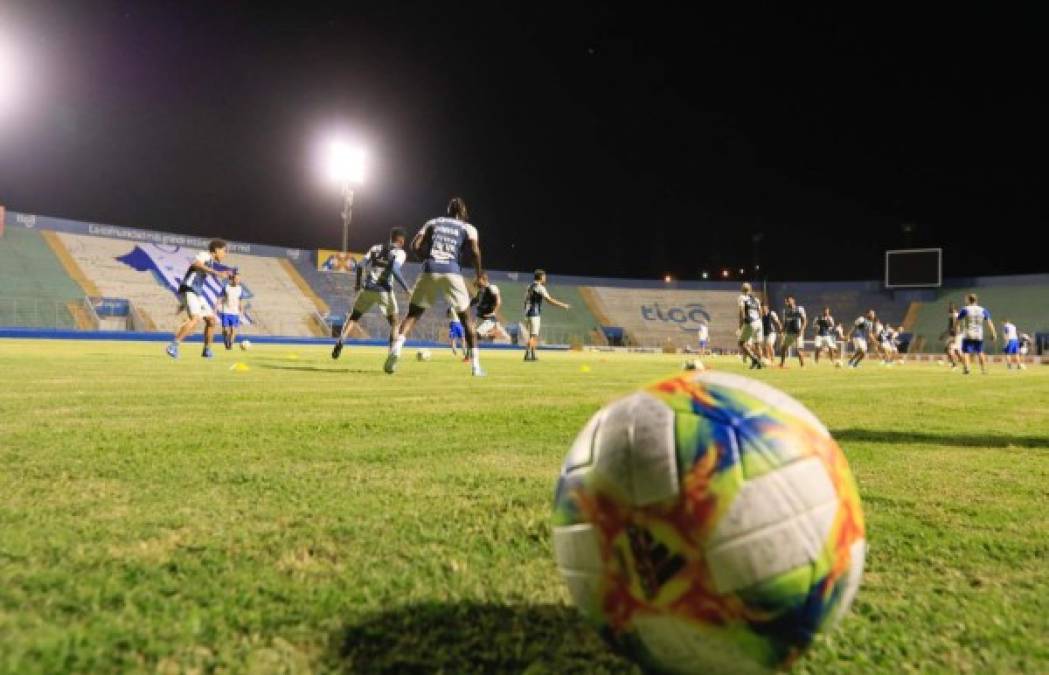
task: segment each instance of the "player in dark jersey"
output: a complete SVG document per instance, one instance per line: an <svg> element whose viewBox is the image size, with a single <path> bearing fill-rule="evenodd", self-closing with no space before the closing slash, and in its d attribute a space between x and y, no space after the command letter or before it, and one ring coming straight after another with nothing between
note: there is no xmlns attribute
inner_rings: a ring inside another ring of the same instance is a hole
<svg viewBox="0 0 1049 675"><path fill-rule="evenodd" d="M767 303L762 303L761 308L762 333L763 341L759 348L763 357L769 364L774 360L777 343L777 337L782 331L783 327L777 314L771 309Z"/></svg>
<svg viewBox="0 0 1049 675"><path fill-rule="evenodd" d="M465 252L472 258L476 276L480 276L483 270L477 228L468 222L468 211L464 200L455 196L449 202L445 216L429 220L411 241L412 252L423 260L422 270L412 290L407 315L401 323L384 366L385 373L394 374L407 335L427 309L441 299L454 309L463 324L474 376L485 376L480 364L474 325L469 313L470 297L462 276L461 258Z"/></svg>
<svg viewBox="0 0 1049 675"><path fill-rule="evenodd" d="M510 336L501 325L498 318L498 312L502 305L501 293L498 287L490 282L487 273L482 273L476 281L477 294L472 298L471 303L474 307L477 321L477 334L480 339L499 340L497 339L509 340Z"/></svg>
<svg viewBox="0 0 1049 675"><path fill-rule="evenodd" d="M780 356L780 368L785 367L785 362L790 347L794 345L801 368L805 365L803 353L803 336L808 323L807 317L804 307L797 305L793 295L788 295L785 300L786 304L783 311L784 336L782 342Z"/></svg>
<svg viewBox="0 0 1049 675"><path fill-rule="evenodd" d="M944 351L952 369L957 367L962 361L960 347L961 333L956 330L956 322L958 311L956 305L951 301L948 306L948 323L947 328L940 336L941 340L944 340Z"/></svg>
<svg viewBox="0 0 1049 675"><path fill-rule="evenodd" d="M824 349L828 350L831 359L834 363L838 361L838 352L835 331L836 324L833 318L829 307L824 307L822 315L815 320L814 357L817 364L819 362L820 354Z"/></svg>
<svg viewBox="0 0 1049 675"><path fill-rule="evenodd" d="M546 274L544 270L540 269L534 272L534 280L527 288L524 301L525 325L529 334L524 361L537 361L536 348L538 344L540 331L542 307L545 300L556 306L566 310L570 310L570 305L553 298L545 288Z"/></svg>
<svg viewBox="0 0 1049 675"><path fill-rule="evenodd" d="M352 310L332 351L332 359L338 359L343 349L345 339L357 324L361 316L377 305L387 318L391 328L389 339L391 345L397 333L398 315L398 308L392 285L394 279L406 292L408 288L401 274L401 268L407 256L403 248L406 238L404 230L400 228L395 228L391 231L389 244L375 244L356 267L356 279L355 290L358 294ZM362 277L366 277L364 283L362 291Z"/></svg>

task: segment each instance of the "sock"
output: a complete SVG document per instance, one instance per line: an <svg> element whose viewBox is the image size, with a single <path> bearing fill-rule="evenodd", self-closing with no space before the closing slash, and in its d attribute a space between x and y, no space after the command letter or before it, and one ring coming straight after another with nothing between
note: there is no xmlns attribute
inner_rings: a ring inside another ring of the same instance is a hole
<svg viewBox="0 0 1049 675"><path fill-rule="evenodd" d="M471 349L470 352L471 363L473 368L478 369L480 368L479 349Z"/></svg>
<svg viewBox="0 0 1049 675"><path fill-rule="evenodd" d="M394 341L393 345L391 347L391 353L399 357L403 346L406 341L406 337L403 335L399 335Z"/></svg>

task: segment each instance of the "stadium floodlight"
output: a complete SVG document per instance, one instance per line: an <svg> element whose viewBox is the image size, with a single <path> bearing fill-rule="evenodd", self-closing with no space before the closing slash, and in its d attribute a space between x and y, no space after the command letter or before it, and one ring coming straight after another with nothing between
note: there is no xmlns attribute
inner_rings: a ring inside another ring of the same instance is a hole
<svg viewBox="0 0 1049 675"><path fill-rule="evenodd" d="M665 274L663 279L665 283L670 283L674 280L671 274Z"/></svg>
<svg viewBox="0 0 1049 675"><path fill-rule="evenodd" d="M739 273L741 276L745 274L745 272L744 268L739 268Z"/></svg>
<svg viewBox="0 0 1049 675"><path fill-rule="evenodd" d="M324 153L324 170L327 178L341 189L343 197L343 209L341 214L343 223L342 244L342 252L348 251L348 235L354 198L354 189L364 182L367 160L367 153L363 148L353 145L341 138L335 138L328 141Z"/></svg>
<svg viewBox="0 0 1049 675"><path fill-rule="evenodd" d="M727 269L723 269L722 272L721 276L724 278L728 278L729 274L729 272Z"/></svg>
<svg viewBox="0 0 1049 675"><path fill-rule="evenodd" d="M709 278L709 274L707 271L703 271L701 277L705 280Z"/></svg>
<svg viewBox="0 0 1049 675"><path fill-rule="evenodd" d="M4 35L0 35L0 115L4 114L14 103L19 95L22 84L16 55L11 43Z"/></svg>

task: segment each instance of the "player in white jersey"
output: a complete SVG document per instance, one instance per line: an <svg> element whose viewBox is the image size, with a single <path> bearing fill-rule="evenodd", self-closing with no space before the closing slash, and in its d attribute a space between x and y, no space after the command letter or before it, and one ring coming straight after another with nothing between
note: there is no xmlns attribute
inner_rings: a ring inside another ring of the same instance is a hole
<svg viewBox="0 0 1049 675"><path fill-rule="evenodd" d="M411 243L412 252L423 260L422 270L412 290L407 315L400 325L384 366L384 372L394 374L404 344L414 325L430 306L442 298L456 312L465 329L465 338L471 360L471 371L474 376L485 376L480 364L479 352L474 324L469 314L470 296L462 276L460 260L464 253L469 253L473 260L476 277L480 277L483 270L477 229L469 223L467 207L463 199L454 196L448 204L445 217L432 218L416 234Z"/></svg>
<svg viewBox="0 0 1049 675"><path fill-rule="evenodd" d="M748 283L744 283L741 288L741 295L737 298L739 329L739 340L738 344L741 354L751 359L751 369L759 369L763 367L759 351L761 347L756 350L752 344L755 340L760 343L762 336L762 325L760 311L761 302L752 294L752 286Z"/></svg>
<svg viewBox="0 0 1049 675"><path fill-rule="evenodd" d="M780 351L780 368L785 367L785 363L789 349L794 346L801 368L805 365L803 353L803 336L808 323L806 311L803 307L796 304L796 298L792 295L788 295L785 300L786 305L783 314L784 333Z"/></svg>
<svg viewBox="0 0 1049 675"><path fill-rule="evenodd" d="M1033 340L1030 335L1025 333L1021 333L1019 337L1020 346L1019 349L1019 354L1022 356L1026 356L1029 352L1030 348L1033 344Z"/></svg>
<svg viewBox="0 0 1049 675"><path fill-rule="evenodd" d="M876 337L874 332L874 328L877 318L875 311L872 308L868 313L857 318L854 322L851 336L854 352L848 363L849 367L854 368L859 368L861 363L867 354L869 343L875 341Z"/></svg>
<svg viewBox="0 0 1049 675"><path fill-rule="evenodd" d="M537 361L536 349L538 345L541 322L541 315L544 300L555 306L565 310L570 310L570 305L554 298L550 295L545 286L546 280L545 270L539 269L534 271L534 280L526 290L524 301L525 325L529 334L524 361Z"/></svg>
<svg viewBox="0 0 1049 675"><path fill-rule="evenodd" d="M236 334L241 322L243 288L240 282L240 276L235 268L231 273L228 283L224 286L219 298L221 323L225 347L228 350L232 349L235 340Z"/></svg>
<svg viewBox="0 0 1049 675"><path fill-rule="evenodd" d="M221 262L226 257L227 243L219 239L210 241L208 251L198 252L190 264L181 282L177 294L180 302L179 311L187 312L187 320L177 328L173 341L166 348L167 354L173 358L178 358L180 344L196 327L201 318L205 321L203 358L212 358L213 354L210 347L217 322L213 310L205 296L204 289L205 280L209 276L219 279L228 279L229 271L216 269L214 265Z"/></svg>
<svg viewBox="0 0 1049 675"><path fill-rule="evenodd" d="M701 322L697 330L698 354L701 356L709 354L709 325L705 322Z"/></svg>
<svg viewBox="0 0 1049 675"><path fill-rule="evenodd" d="M1025 369L1025 365L1022 363L1020 355L1020 339L1017 328L1007 317L1002 325L1004 346L1004 352L1006 356L1007 369L1012 369L1014 364L1019 371Z"/></svg>
<svg viewBox="0 0 1049 675"><path fill-rule="evenodd" d="M967 299L967 305L959 311L955 324L957 330L961 331L963 337L962 346L964 374L970 374L971 355L976 354L980 364L982 372L986 375L986 356L984 352L984 325L986 324L993 341L997 340L996 330L989 311L977 304L978 299L976 294L968 294Z"/></svg>
<svg viewBox="0 0 1049 675"><path fill-rule="evenodd" d="M356 266L356 276L355 289L357 296L350 315L344 323L342 330L332 352L332 359L338 359L344 347L344 341L358 323L361 317L377 305L387 319L390 326L390 344L392 344L398 327L398 306L393 287L394 279L406 292L408 288L401 273L401 268L407 258L403 248L406 238L404 230L400 228L392 228L389 243L373 245Z"/></svg>

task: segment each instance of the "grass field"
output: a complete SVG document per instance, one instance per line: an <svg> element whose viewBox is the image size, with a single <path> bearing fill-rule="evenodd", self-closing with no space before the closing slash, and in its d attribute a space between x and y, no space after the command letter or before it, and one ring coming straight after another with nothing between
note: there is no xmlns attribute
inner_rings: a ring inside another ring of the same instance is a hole
<svg viewBox="0 0 1049 675"><path fill-rule="evenodd" d="M567 446L588 417L602 404L645 383L678 372L682 358L656 355L543 354L539 364L521 363L519 353L485 353L489 378L471 379L465 366L440 353L428 364L406 359L395 378L382 374L380 351L350 349L335 363L324 348L260 346L204 362L190 345L177 363L165 357L161 344L0 341L0 672L81 672L635 672L578 621L552 561L549 518L554 483ZM870 551L864 584L851 616L794 668L798 672L1049 672L1049 367L965 377L934 365L836 370L820 367L761 372L758 376L799 398L828 425L848 455L865 503ZM737 360L707 361L722 370L742 370ZM248 364L249 372L230 372L234 360Z"/></svg>

